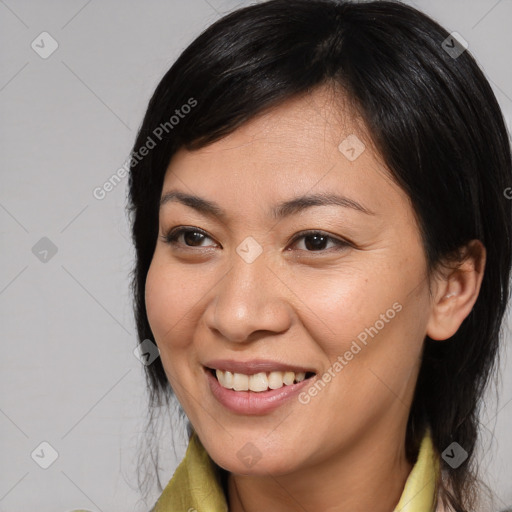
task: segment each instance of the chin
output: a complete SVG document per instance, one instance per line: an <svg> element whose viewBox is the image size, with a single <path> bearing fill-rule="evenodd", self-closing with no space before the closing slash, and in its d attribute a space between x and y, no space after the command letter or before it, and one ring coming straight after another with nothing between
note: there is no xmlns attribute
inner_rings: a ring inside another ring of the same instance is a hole
<svg viewBox="0 0 512 512"><path fill-rule="evenodd" d="M250 476L268 476L269 474L276 476L287 474L293 472L299 462L291 459L287 456L285 451L278 450L273 450L271 455L267 454L250 441L249 441L245 443L234 442L228 447L224 448L220 447L217 449L209 452L210 456L218 466L231 473ZM239 445L242 447L234 450L234 447Z"/></svg>
<svg viewBox="0 0 512 512"><path fill-rule="evenodd" d="M258 476L267 477L271 475L276 477L291 473L293 470L293 465L290 465L290 461L277 460L267 461L263 457L256 462L250 463L241 462L237 459L229 458L215 463L221 467L231 473L239 475L250 476Z"/></svg>

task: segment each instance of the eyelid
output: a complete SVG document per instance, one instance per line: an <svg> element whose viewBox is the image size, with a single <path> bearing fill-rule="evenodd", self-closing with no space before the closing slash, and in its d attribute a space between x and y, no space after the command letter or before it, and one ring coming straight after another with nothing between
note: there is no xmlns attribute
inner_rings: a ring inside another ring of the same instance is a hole
<svg viewBox="0 0 512 512"><path fill-rule="evenodd" d="M335 242L338 246L342 247L349 246L353 246L353 244L347 240L341 238L319 229L307 229L309 230L304 230L298 233L292 238L290 243L295 243L299 240L307 236L319 235L331 241ZM312 253L316 252L323 253L327 252L329 250L323 250L321 251L305 251Z"/></svg>
<svg viewBox="0 0 512 512"><path fill-rule="evenodd" d="M207 238L213 239L207 232L200 228L192 226L177 226L172 228L160 238L166 243L172 245L181 245L185 250L208 249L212 246L200 246L196 247L179 244L177 243L177 239L183 234L190 232L194 232L202 234ZM319 229L307 229L299 232L293 236L286 246L293 244L305 237L315 235L323 237L330 241L334 242L337 246L336 250L340 250L349 247L355 247L353 243L345 239L341 238ZM316 253L323 254L330 252L333 248L316 251L308 251L300 250L303 252L314 254Z"/></svg>
<svg viewBox="0 0 512 512"><path fill-rule="evenodd" d="M176 240L183 234L190 232L195 232L199 233L203 235L207 238L213 239L207 232L200 228L192 226L176 226L168 231L161 237L164 242L173 245L182 245L184 244L178 244ZM196 248L190 246L183 245L184 248L193 250ZM198 247L201 249L205 249L207 247Z"/></svg>

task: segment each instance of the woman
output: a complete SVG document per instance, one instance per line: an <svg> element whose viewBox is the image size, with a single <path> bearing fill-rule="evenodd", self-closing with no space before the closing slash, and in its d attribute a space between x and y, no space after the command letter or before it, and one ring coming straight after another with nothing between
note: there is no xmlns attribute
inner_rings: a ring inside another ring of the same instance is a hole
<svg viewBox="0 0 512 512"><path fill-rule="evenodd" d="M156 511L285 511L308 510L395 511L476 510L483 494L473 465L480 401L498 356L500 328L509 293L512 211L504 191L512 182L511 152L504 121L492 90L463 41L417 10L395 2L352 3L323 0L273 0L234 11L215 23L189 45L161 81L152 98L133 149L130 176L130 201L136 257L133 284L139 340L154 340L161 356L146 366L152 406L175 394L189 422L190 440L186 456L152 510Z"/></svg>

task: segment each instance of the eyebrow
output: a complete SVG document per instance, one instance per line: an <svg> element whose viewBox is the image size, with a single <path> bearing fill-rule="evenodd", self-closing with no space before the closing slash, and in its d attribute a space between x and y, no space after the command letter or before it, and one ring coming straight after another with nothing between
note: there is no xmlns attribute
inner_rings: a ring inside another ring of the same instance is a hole
<svg viewBox="0 0 512 512"><path fill-rule="evenodd" d="M271 211L272 217L277 220L284 218L314 206L323 206L334 205L352 209L368 215L374 215L376 214L356 201L341 195L330 193L318 193L314 194L300 196L275 205ZM178 202L186 206L190 207L207 216L219 218L223 220L227 220L227 213L216 203L205 199L198 196L174 190L166 193L161 197L160 204L160 208L166 204L172 202Z"/></svg>

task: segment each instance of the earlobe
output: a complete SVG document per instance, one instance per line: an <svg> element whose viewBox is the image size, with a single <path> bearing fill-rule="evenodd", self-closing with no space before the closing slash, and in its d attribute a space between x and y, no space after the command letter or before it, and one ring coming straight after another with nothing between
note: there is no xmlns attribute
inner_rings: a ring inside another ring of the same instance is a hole
<svg viewBox="0 0 512 512"><path fill-rule="evenodd" d="M438 276L435 296L432 298L431 313L428 321L426 334L433 340L446 340L455 334L464 320L470 313L478 297L484 273L486 256L485 246L478 240L472 240L462 251L460 263L456 266Z"/></svg>

